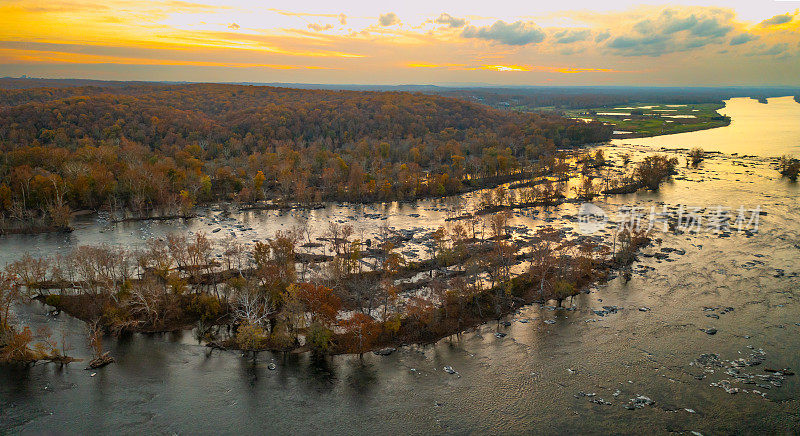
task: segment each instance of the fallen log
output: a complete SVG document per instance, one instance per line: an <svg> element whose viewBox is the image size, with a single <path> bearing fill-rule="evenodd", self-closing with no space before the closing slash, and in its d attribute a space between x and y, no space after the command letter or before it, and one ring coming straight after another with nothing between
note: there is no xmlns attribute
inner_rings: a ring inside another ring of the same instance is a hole
<svg viewBox="0 0 800 436"><path fill-rule="evenodd" d="M89 366L84 369L88 370L92 370L101 368L115 362L115 359L111 356L109 351L99 356L89 362Z"/></svg>

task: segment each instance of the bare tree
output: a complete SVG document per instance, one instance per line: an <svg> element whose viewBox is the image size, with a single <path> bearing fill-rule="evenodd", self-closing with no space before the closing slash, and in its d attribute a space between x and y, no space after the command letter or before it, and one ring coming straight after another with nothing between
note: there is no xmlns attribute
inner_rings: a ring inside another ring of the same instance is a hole
<svg viewBox="0 0 800 436"><path fill-rule="evenodd" d="M242 324L258 325L261 326L265 325L272 315L274 310L274 307L268 295L255 292L254 290L245 288L238 292L235 299L234 310L234 314L237 321Z"/></svg>

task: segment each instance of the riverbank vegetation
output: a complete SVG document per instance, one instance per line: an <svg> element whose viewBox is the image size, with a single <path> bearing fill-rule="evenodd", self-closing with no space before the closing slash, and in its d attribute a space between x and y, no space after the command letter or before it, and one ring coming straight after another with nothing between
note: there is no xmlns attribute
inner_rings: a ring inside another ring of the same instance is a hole
<svg viewBox="0 0 800 436"><path fill-rule="evenodd" d="M631 165L628 156L622 156L621 167L616 167L612 173L612 163L606 160L602 148L593 154L578 152L573 157L575 169L580 176L580 182L572 188L574 196L567 196L567 182L570 177L571 166L565 156L554 158L544 171L528 180L510 185L516 190L510 191L504 185L492 190L486 190L481 196L481 207L476 213L481 215L509 209L543 206L551 206L570 201L575 202L591 201L600 195L611 195L632 193L642 189L655 191L676 172L678 158L660 154L650 155ZM686 161L693 159L690 154ZM468 217L461 215L460 220Z"/></svg>
<svg viewBox="0 0 800 436"><path fill-rule="evenodd" d="M25 298L19 292L18 280L15 276L0 272L0 363L13 363L31 365L41 361L53 362L63 365L77 361L66 354L70 348L63 337L60 344L51 338L51 333L45 328L34 333L27 325L21 328L14 323L12 308L14 303Z"/></svg>
<svg viewBox="0 0 800 436"><path fill-rule="evenodd" d="M600 194L603 185L655 189L673 173L677 161L664 155L645 156L633 164L624 153L620 165L600 150L570 156L557 156L543 160L540 175L515 183L512 189L503 186L482 191L474 214L460 214L457 207L442 227L422 235L382 226L371 240L358 237L351 226L332 222L321 235L299 227L250 244L231 237L214 242L201 232L190 236L178 234L151 240L138 250L107 246L85 246L41 260L27 255L5 267L8 288L19 301L34 299L85 321L90 328L95 361L102 365L113 358L103 351L101 332L118 335L134 332L158 332L194 328L210 346L256 352L263 350L357 353L404 344L431 342L491 320L496 320L528 303L554 301L557 305L604 279L616 268L627 278L638 249L649 243L648 235L636 229L624 228L609 239L581 236L548 226L531 233L512 233L510 209L524 205L550 206L564 201L586 201ZM413 239L427 249L427 257L407 257L404 246ZM581 180L572 199L567 199L566 182L578 175Z"/></svg>
<svg viewBox="0 0 800 436"><path fill-rule="evenodd" d="M696 148L691 149L688 156L687 161L687 166L690 162L693 167L698 167L700 163L705 159L705 153L703 149L698 147L694 147Z"/></svg>
<svg viewBox="0 0 800 436"><path fill-rule="evenodd" d="M800 159L794 158L787 156L782 156L779 161L778 168L779 171L782 176L787 178L795 183L797 181L800 174Z"/></svg>
<svg viewBox="0 0 800 436"><path fill-rule="evenodd" d="M180 85L131 84L112 87L85 87L0 90L0 228L9 231L67 229L71 209L111 210L125 217L159 215L188 216L195 204L213 201L252 202L262 200L309 203L327 200L368 201L406 199L452 194L505 181L530 171L540 158L554 154L556 149L608 140L611 129L599 123L584 123L551 114L530 114L496 110L483 105L437 96L395 92L330 91L212 84Z"/></svg>
<svg viewBox="0 0 800 436"><path fill-rule="evenodd" d="M104 246L85 246L47 261L27 257L6 266L14 285L9 287L114 334L165 331L195 327L211 346L247 350L310 350L320 353L361 353L378 348L416 342L430 342L502 316L528 303L554 300L558 304L605 277L613 269L628 266L641 246L650 242L646 234L628 229L616 236L613 246L582 237L570 238L562 231L547 226L528 239L512 240L507 230L508 214L501 212L477 223L457 223L430 234L429 258L411 262L394 249L404 235L385 229L373 244L355 238L351 227L332 223L326 233L317 239L325 243L325 254L313 254L301 244L302 230L280 233L268 240L258 242L250 249L230 240L216 246L201 233L189 238L179 235L150 240L145 249L134 251Z"/></svg>

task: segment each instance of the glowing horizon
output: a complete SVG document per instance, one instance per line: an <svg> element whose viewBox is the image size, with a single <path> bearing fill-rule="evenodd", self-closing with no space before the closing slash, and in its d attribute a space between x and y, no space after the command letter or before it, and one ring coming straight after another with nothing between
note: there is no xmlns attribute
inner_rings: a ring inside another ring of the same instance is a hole
<svg viewBox="0 0 800 436"><path fill-rule="evenodd" d="M601 11L586 0L566 0L546 7L447 1L433 7L418 0L391 7L347 1L333 6L324 3L259 5L244 1L148 1L114 0L104 3L82 0L52 4L21 0L0 3L0 76L134 80L408 84L476 83L502 85L800 85L800 2L762 0L745 2L697 1L657 2L612 1Z"/></svg>

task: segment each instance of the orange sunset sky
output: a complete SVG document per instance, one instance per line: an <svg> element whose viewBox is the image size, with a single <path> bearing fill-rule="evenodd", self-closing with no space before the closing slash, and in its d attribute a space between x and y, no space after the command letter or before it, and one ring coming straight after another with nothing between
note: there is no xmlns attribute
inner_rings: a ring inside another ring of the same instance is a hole
<svg viewBox="0 0 800 436"><path fill-rule="evenodd" d="M0 0L0 76L18 76L128 80L210 81L396 84L592 85L800 85L800 2L775 0L646 2L565 0L553 2L413 1L386 3L357 1L327 2L178 1L84 0L53 2Z"/></svg>

